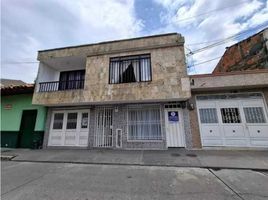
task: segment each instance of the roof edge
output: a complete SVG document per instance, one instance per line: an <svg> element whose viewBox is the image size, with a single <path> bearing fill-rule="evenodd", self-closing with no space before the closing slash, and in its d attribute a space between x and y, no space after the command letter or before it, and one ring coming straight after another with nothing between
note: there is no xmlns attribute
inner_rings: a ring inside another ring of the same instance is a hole
<svg viewBox="0 0 268 200"><path fill-rule="evenodd" d="M87 44L77 45L63 47L48 49L42 50L38 50L38 52L44 52L58 50L66 49L71 48L76 48L90 46L96 45L100 45L110 43L120 42L124 41L128 41L142 39L158 37L174 35L179 35L177 36L183 37L180 33L174 32L170 33L160 34L146 36L130 38L126 39L113 40L109 41L100 42Z"/></svg>
<svg viewBox="0 0 268 200"><path fill-rule="evenodd" d="M190 78L195 78L208 77L221 76L236 75L247 74L264 73L268 73L268 69L261 69L259 70L253 70L241 71L225 72L210 73L208 74L201 74L189 75Z"/></svg>

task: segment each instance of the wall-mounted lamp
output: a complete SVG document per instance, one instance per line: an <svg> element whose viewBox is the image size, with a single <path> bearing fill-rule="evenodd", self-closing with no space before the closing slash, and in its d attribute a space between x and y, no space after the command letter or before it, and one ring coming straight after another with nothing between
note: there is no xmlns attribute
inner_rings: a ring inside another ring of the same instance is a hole
<svg viewBox="0 0 268 200"><path fill-rule="evenodd" d="M187 108L190 110L194 110L195 108L195 106L193 102L192 104L189 100L187 103Z"/></svg>

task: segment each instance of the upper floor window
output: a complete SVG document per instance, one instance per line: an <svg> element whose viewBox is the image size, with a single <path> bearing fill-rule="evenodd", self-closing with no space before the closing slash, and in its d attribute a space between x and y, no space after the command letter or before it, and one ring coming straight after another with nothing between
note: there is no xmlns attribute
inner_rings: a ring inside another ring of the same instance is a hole
<svg viewBox="0 0 268 200"><path fill-rule="evenodd" d="M75 71L68 71L60 72L59 89L60 90L78 89L82 89L84 88L85 70L77 70Z"/></svg>
<svg viewBox="0 0 268 200"><path fill-rule="evenodd" d="M110 58L109 82L111 84L125 83L138 82L143 82L150 81L152 80L151 67L151 63L150 54L146 54L144 55L140 55L130 56L120 57Z"/></svg>

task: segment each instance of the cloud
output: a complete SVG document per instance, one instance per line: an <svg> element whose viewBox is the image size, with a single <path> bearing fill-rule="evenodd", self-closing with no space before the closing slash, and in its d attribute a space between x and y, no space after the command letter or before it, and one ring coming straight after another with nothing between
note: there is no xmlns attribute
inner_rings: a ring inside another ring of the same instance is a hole
<svg viewBox="0 0 268 200"><path fill-rule="evenodd" d="M138 0L79 0L75 1L71 0L48 0L44 1L24 0L3 0L1 7L1 16L2 20L1 35L1 50L2 77L9 78L20 79L28 82L32 82L36 75L38 68L38 63L25 64L20 62L36 61L37 50L84 44L102 41L171 32L179 32L185 37L187 52L196 50L213 43L208 41L213 41L228 37L242 31L248 30L260 25L267 23L268 15L267 0L239 0L235 1L231 0L220 1L202 0L150 0L146 1ZM223 55L226 47L256 32L261 28L249 31L240 37L234 39L214 48L210 48L187 58L195 64L218 57ZM211 72L217 63L217 60L194 66L190 69L189 73L206 73Z"/></svg>
<svg viewBox="0 0 268 200"><path fill-rule="evenodd" d="M102 0L94 1L82 0L78 1L68 0L57 0L35 1L29 0L3 0L1 10L2 25L1 34L1 44L2 54L1 56L2 72L1 76L7 78L20 79L28 82L32 82L36 75L38 68L38 64L26 64L20 63L14 64L14 62L36 61L37 51L41 49L53 48L74 45L85 44L99 41L126 38L138 35L143 26L141 20L138 20L135 15L134 0Z"/></svg>
<svg viewBox="0 0 268 200"><path fill-rule="evenodd" d="M189 49L193 51L213 43L205 43L207 42L225 38L243 31L245 31L261 25L267 22L268 16L267 1L256 0L238 1L227 0L225 1L195 0L188 1L182 0L177 0L173 1L167 0L163 1L155 0L156 3L162 5L165 11L161 13L162 19L167 26L159 28L158 32L173 31L181 33L185 36L186 46ZM192 56L188 57L188 59L193 61L195 64L218 57L223 55L226 47L235 43L244 37L248 36L260 30L263 26L260 28L243 35L239 38L236 38L216 47L197 53ZM208 73L212 71L219 60L215 60L199 65L194 66L196 67L190 69L190 73ZM204 43L199 45L195 43Z"/></svg>

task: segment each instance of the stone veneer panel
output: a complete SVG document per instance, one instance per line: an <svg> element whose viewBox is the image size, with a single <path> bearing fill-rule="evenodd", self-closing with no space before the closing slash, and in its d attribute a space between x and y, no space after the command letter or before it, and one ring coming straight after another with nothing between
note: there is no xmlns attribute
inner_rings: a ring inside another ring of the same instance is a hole
<svg viewBox="0 0 268 200"><path fill-rule="evenodd" d="M184 100L190 98L190 94L189 79L186 72L185 57L182 37L176 34L169 36L152 38L145 40L134 40L127 43L123 41L124 45L119 42L110 46L107 44L98 45L97 49L93 46L63 49L39 52L39 58L40 62L45 62L54 58L64 58L64 56L72 56L81 54L85 56L83 51L88 52L86 56L86 63L85 88L81 90L71 90L51 92L34 92L33 99L33 104L50 105L74 105L89 104L93 105L99 103L106 104L110 104L122 102L127 103L144 102L171 101ZM152 81L148 82L127 83L119 84L109 84L109 62L111 57L134 55L139 55L142 54L151 54ZM114 54L112 49L120 49L121 44L126 48ZM128 51L132 47L142 46L144 48L139 48L135 50ZM153 49L147 46L156 45ZM100 51L105 53L95 55ZM162 45L157 46L158 43ZM105 49L102 45L106 46ZM106 50L101 50L103 48Z"/></svg>

